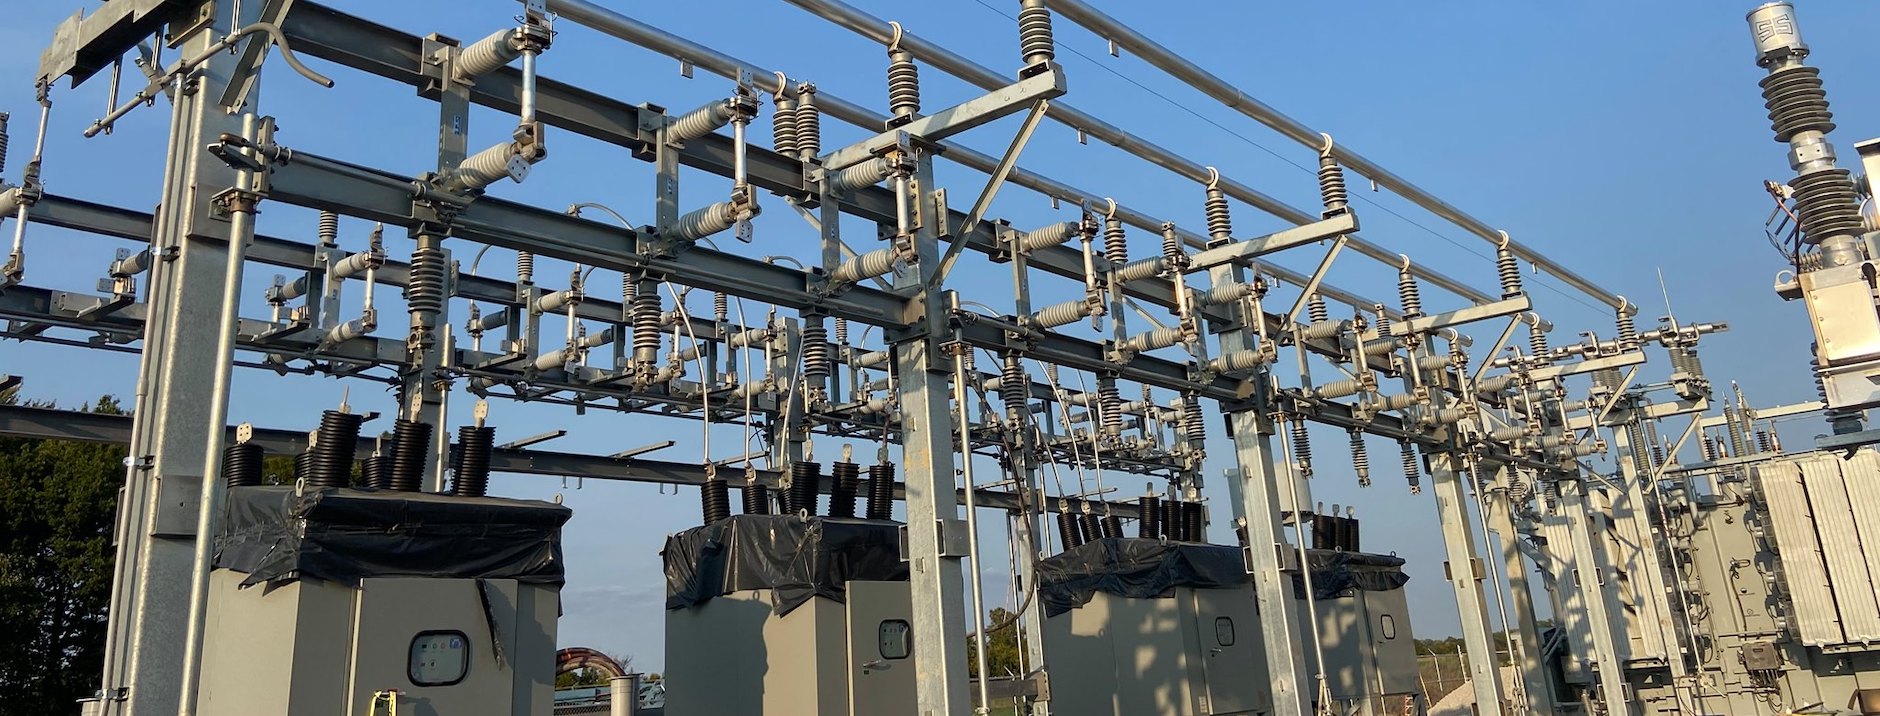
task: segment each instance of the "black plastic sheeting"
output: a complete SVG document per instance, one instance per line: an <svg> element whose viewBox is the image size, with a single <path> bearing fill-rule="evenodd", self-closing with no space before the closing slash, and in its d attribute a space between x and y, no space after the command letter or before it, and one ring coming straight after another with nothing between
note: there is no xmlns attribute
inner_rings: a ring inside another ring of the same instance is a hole
<svg viewBox="0 0 1880 716"><path fill-rule="evenodd" d="M678 609L698 605L718 596L744 590L771 589L773 612L781 617L816 596L844 602L848 580L907 581L909 571L899 552L900 523L825 517L804 518L792 515L739 515L671 535L662 550L667 581L667 609Z"/></svg>
<svg viewBox="0 0 1880 716"><path fill-rule="evenodd" d="M568 508L546 502L417 493L344 489L310 490L301 495L289 486L233 487L227 493L228 516L223 534L218 540L214 566L248 574L242 585L310 578L355 585L365 577L413 577L515 579L524 583L561 585L565 577L559 530L572 514Z"/></svg>
<svg viewBox="0 0 1880 716"><path fill-rule="evenodd" d="M1249 579L1240 550L1230 546L1134 538L1108 538L1097 540L1040 561L1037 568L1039 598L1046 617L1055 616L1088 603L1097 591L1129 598L1168 598L1176 587L1214 588L1246 584ZM1308 550L1316 599L1336 598L1350 589L1386 591L1401 588L1409 579L1401 570L1404 560L1393 556ZM1303 578L1294 572L1295 596L1304 597Z"/></svg>

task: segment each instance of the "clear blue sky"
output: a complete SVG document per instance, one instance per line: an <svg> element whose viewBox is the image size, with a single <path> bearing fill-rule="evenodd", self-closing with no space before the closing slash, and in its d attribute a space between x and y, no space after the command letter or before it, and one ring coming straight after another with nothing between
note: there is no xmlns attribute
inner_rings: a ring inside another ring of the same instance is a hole
<svg viewBox="0 0 1880 716"><path fill-rule="evenodd" d="M1663 314L1659 270L1682 320L1727 320L1733 327L1704 352L1713 379L1740 380L1754 403L1784 403L1810 398L1804 311L1775 299L1769 288L1781 262L1760 231L1771 206L1759 183L1790 175L1763 115L1743 14L1755 3L1213 3L1173 0L1155 3L1103 3L1110 12L1288 113L1645 306L1642 326ZM571 564L562 641L632 655L643 668L659 669L662 589L657 552L663 535L697 523L696 494L662 495L648 487L501 476L492 489L516 497L562 494L578 513L565 534ZM1164 78L1136 58L1109 59L1102 40L1060 21L1058 40L1092 59L1061 51L1071 90L1065 101L1302 207L1317 203L1306 150ZM811 82L845 98L884 108L881 48L781 2L629 3L608 2L651 24ZM298 148L416 175L432 163L435 109L407 88L318 62L340 85L321 91L271 62L261 111L280 117L280 142ZM85 141L78 133L106 108L102 81L58 93L45 177L52 192L147 209L157 199L165 107L139 109L112 135ZM1417 633L1428 637L1456 633L1455 609L1441 581L1441 547L1430 497L1407 499L1392 468L1395 450L1376 441L1377 486L1361 493L1342 464L1342 434L1319 435L1318 500L1358 504L1371 550L1394 550L1410 559ZM628 100L685 109L729 93L730 83L702 71L687 81L673 61L566 23L541 72ZM1199 230L1202 224L1200 187L1096 142L1081 147L1070 130L1048 122L1022 164ZM495 195L551 206L601 200L643 223L650 217L651 171L622 151L554 131L550 157L524 185L498 185ZM1806 2L1800 17L1843 128L1834 135L1845 157L1875 129L1877 99L1855 71L1880 59L1861 31L1880 17L1874 4ZM682 441L662 458L696 459L699 429L688 423L497 401L492 408L500 439L567 427L553 449L610 452L668 437ZM105 393L128 397L134 389L135 357L35 344L0 344L0 372L26 375L28 396L75 405ZM1388 195L1359 192L1422 226L1359 203L1367 238L1487 288L1494 281L1486 244ZM867 10L1001 71L1017 68L1016 32L1008 20L974 0L934 3L859 2ZM0 110L14 111L12 172L25 163L34 116L30 78L53 25L87 2L16 3L0 34ZM274 427L310 427L343 390L334 380L238 372L231 418ZM435 32L470 40L511 23L518 7L504 0L379 3L339 0L338 7L416 35ZM36 227L29 233L29 284L87 292L121 243ZM780 201L767 196L755 251L811 256L813 235ZM1564 343L1581 330L1611 331L1609 314L1542 287L1533 293ZM1008 190L992 212L1022 227L1071 217L1030 191ZM1380 300L1391 295L1388 273L1348 253L1331 277L1340 286ZM313 216L292 207L267 205L260 230L310 241ZM1230 447L1217 436L1210 444L1217 541L1227 539L1222 481ZM1009 307L1003 268L959 285L969 298ZM971 91L929 68L924 92L929 110L967 99ZM484 111L473 118L472 144L481 147L504 136L514 120ZM971 134L964 143L996 154L1015 125L1010 120ZM723 181L687 174L688 205L722 197ZM388 412L391 398L372 384L353 383L353 404ZM940 176L956 196L972 196L984 179L953 168ZM1236 205L1239 234L1278 228L1277 221ZM247 316L265 315L258 297L273 270L253 270ZM383 305L382 336L403 334L396 296ZM736 455L739 432L714 431L713 456ZM828 148L863 134L825 120ZM368 226L348 221L343 243L358 250ZM1069 294L1067 282L1038 285L1041 301ZM493 252L484 272L507 277L507 256ZM1431 288L1425 303L1454 308L1460 301ZM555 286L568 267L548 264L537 275ZM1151 252L1154 238L1137 233L1135 255ZM1811 423L1790 431L1796 443L1819 430ZM389 250L403 258L410 245L393 237ZM467 414L468 401L453 403L453 424ZM1306 270L1314 256L1282 262ZM987 0L1008 14L1016 3Z"/></svg>

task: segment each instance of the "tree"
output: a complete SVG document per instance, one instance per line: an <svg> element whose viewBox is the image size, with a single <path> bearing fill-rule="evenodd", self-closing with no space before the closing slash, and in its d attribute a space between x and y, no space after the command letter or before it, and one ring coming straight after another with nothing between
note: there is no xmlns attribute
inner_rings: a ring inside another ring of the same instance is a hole
<svg viewBox="0 0 1880 716"><path fill-rule="evenodd" d="M1023 674L1021 667L1022 639L1014 613L1002 608L994 608L984 629L991 635L987 645L987 657L991 678L1004 678ZM976 677L980 674L977 661L976 635L968 635L968 656L969 674Z"/></svg>
<svg viewBox="0 0 1880 716"><path fill-rule="evenodd" d="M66 712L75 709L75 701L94 695L100 674L114 558L112 542L117 494L124 481L126 451L122 446L19 438L0 438L0 716ZM125 413L114 399L105 396L87 410L117 416ZM3 395L0 404L13 404L12 395Z"/></svg>

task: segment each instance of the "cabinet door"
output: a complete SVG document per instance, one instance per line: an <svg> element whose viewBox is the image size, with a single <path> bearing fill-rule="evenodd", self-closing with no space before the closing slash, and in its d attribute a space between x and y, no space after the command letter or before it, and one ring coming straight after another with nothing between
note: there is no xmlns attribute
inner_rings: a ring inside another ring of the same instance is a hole
<svg viewBox="0 0 1880 716"><path fill-rule="evenodd" d="M913 656L911 605L909 586L906 582L857 582L847 584L847 607L849 640L850 708L854 716L913 716L916 712L916 666Z"/></svg>
<svg viewBox="0 0 1880 716"><path fill-rule="evenodd" d="M1251 591L1244 589L1194 589L1196 643L1202 663L1209 714L1238 714L1270 710L1271 699L1266 686L1268 682L1263 648L1260 642L1261 629Z"/></svg>

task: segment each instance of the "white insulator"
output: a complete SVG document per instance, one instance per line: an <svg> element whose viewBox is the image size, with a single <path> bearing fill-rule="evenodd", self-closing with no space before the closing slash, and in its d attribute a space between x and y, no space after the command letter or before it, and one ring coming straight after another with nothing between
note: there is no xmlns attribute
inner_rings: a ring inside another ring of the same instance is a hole
<svg viewBox="0 0 1880 716"><path fill-rule="evenodd" d="M871 415L884 413L888 411L891 405L888 400L879 398L867 401L856 407L855 412L864 415Z"/></svg>
<svg viewBox="0 0 1880 716"><path fill-rule="evenodd" d="M1413 394L1392 394L1388 395L1380 395L1367 402L1367 406L1373 410L1401 410L1416 405L1420 402L1418 397Z"/></svg>
<svg viewBox="0 0 1880 716"><path fill-rule="evenodd" d="M1462 408L1443 408L1426 412L1422 417L1428 424L1443 425L1455 424L1467 419L1471 416L1470 411Z"/></svg>
<svg viewBox="0 0 1880 716"><path fill-rule="evenodd" d="M1307 340L1319 340L1328 339L1338 335L1348 327L1349 322L1341 320L1327 320L1303 325L1298 330L1301 338Z"/></svg>
<svg viewBox="0 0 1880 716"><path fill-rule="evenodd" d="M890 358L889 351L873 351L855 356L853 360L853 366L860 368L869 368L883 365L887 363Z"/></svg>
<svg viewBox="0 0 1880 716"><path fill-rule="evenodd" d="M508 325L509 321L509 310L496 310L477 317L472 323L470 330L474 333L485 332Z"/></svg>
<svg viewBox="0 0 1880 716"><path fill-rule="evenodd" d="M1334 399L1354 395L1364 390L1365 386L1362 381L1355 379L1346 379L1318 386L1313 389L1313 394L1320 399Z"/></svg>
<svg viewBox="0 0 1880 716"><path fill-rule="evenodd" d="M1041 329L1048 329L1075 323L1090 315L1092 305L1084 299L1076 299L1049 306L1031 315L1031 324Z"/></svg>
<svg viewBox="0 0 1880 716"><path fill-rule="evenodd" d="M1125 346L1130 349L1139 352L1154 350L1175 345L1183 341L1184 333L1180 327L1162 327L1132 336L1125 341Z"/></svg>
<svg viewBox="0 0 1880 716"><path fill-rule="evenodd" d="M856 256L840 265L831 274L831 280L840 283L851 283L873 277L885 275L891 272L900 255L900 250L895 247L887 247Z"/></svg>
<svg viewBox="0 0 1880 716"><path fill-rule="evenodd" d="M1126 283L1145 279L1161 274L1167 262L1163 257L1158 256L1128 263L1115 270L1115 280Z"/></svg>
<svg viewBox="0 0 1880 716"><path fill-rule="evenodd" d="M1064 244L1077 234L1081 227L1081 222L1066 221L1039 228L1025 235L1022 243L1026 251L1034 251L1053 246Z"/></svg>
<svg viewBox="0 0 1880 716"><path fill-rule="evenodd" d="M537 299L536 308L541 313L553 313L558 312L570 305L579 303L583 297L580 291L571 289L547 294Z"/></svg>
<svg viewBox="0 0 1880 716"><path fill-rule="evenodd" d="M1514 375L1499 375L1486 378L1477 383L1477 393L1481 395L1498 395L1513 385L1516 379Z"/></svg>
<svg viewBox="0 0 1880 716"><path fill-rule="evenodd" d="M330 344L337 344L352 340L369 334L376 326L374 322L369 322L362 318L343 322L331 329L326 337L326 342Z"/></svg>
<svg viewBox="0 0 1880 716"><path fill-rule="evenodd" d="M839 191L852 191L878 184L885 180L892 174L893 164L883 157L876 157L855 166L847 168L835 173L829 180L832 188Z"/></svg>
<svg viewBox="0 0 1880 716"><path fill-rule="evenodd" d="M536 370L543 371L558 369L572 361L576 351L570 346L565 348L541 355L532 363Z"/></svg>
<svg viewBox="0 0 1880 716"><path fill-rule="evenodd" d="M1494 442L1509 443L1525 437L1526 433L1525 429L1517 426L1508 426L1494 429L1489 432L1489 436Z"/></svg>
<svg viewBox="0 0 1880 716"><path fill-rule="evenodd" d="M1375 356L1389 354L1405 345L1403 340L1399 338L1381 338L1364 342L1363 353L1368 356Z"/></svg>
<svg viewBox="0 0 1880 716"><path fill-rule="evenodd" d="M1253 294L1254 288L1253 284L1239 283L1227 283L1196 294L1197 301L1203 305L1217 305L1234 303Z"/></svg>
<svg viewBox="0 0 1880 716"><path fill-rule="evenodd" d="M505 177L520 182L520 174L511 174L512 160L520 154L518 146L513 142L506 142L491 147L467 158L450 175L445 184L446 188L456 192L481 191Z"/></svg>
<svg viewBox="0 0 1880 716"><path fill-rule="evenodd" d="M726 345L733 348L749 347L762 345L770 340L774 334L768 329L759 328L740 331L727 337Z"/></svg>
<svg viewBox="0 0 1880 716"><path fill-rule="evenodd" d="M503 67L523 54L519 31L515 28L509 28L494 33L464 49L458 56L455 66L456 77L460 81L468 81Z"/></svg>
<svg viewBox="0 0 1880 716"><path fill-rule="evenodd" d="M680 217L662 233L675 241L694 241L711 236L731 228L737 221L737 205L727 201L715 203L693 211Z"/></svg>
<svg viewBox="0 0 1880 716"><path fill-rule="evenodd" d="M736 103L730 99L722 99L713 101L673 120L667 129L667 140L681 143L705 136L728 124L736 113Z"/></svg>
<svg viewBox="0 0 1880 716"><path fill-rule="evenodd" d="M1217 371L1227 372L1251 370L1270 363L1271 359L1268 355L1259 351L1241 350L1228 353L1212 361Z"/></svg>
<svg viewBox="0 0 1880 716"><path fill-rule="evenodd" d="M337 262L331 267L331 274L337 278L349 278L363 273L368 270L382 265L384 257L379 253L368 251L351 254Z"/></svg>
<svg viewBox="0 0 1880 716"><path fill-rule="evenodd" d="M1448 355L1432 355L1420 357L1417 361L1417 365L1421 370L1428 371L1435 371L1445 369L1453 363L1452 357Z"/></svg>

